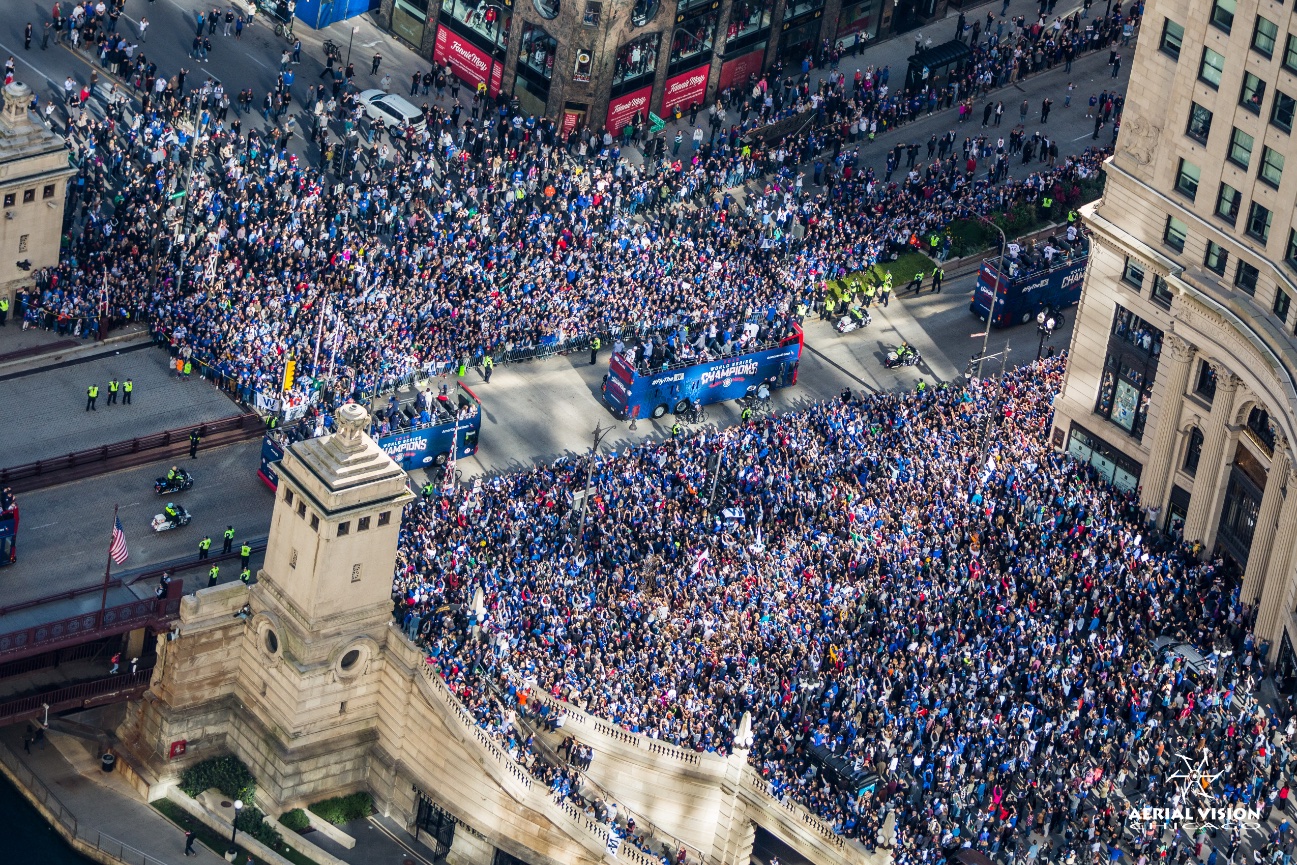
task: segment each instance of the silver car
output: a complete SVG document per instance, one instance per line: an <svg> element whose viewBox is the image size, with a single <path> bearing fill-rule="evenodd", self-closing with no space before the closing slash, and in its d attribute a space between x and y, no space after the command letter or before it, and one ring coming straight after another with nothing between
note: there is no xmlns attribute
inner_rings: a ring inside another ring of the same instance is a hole
<svg viewBox="0 0 1297 865"><path fill-rule="evenodd" d="M388 129L395 128L402 129L408 126L420 131L427 125L422 112L408 101L399 95L387 93L379 89L371 89L359 93L358 98L369 118L380 120Z"/></svg>

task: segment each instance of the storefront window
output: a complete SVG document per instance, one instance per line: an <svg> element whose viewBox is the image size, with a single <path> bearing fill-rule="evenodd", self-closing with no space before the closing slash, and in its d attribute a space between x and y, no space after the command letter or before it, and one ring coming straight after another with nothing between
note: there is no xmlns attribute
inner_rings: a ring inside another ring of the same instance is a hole
<svg viewBox="0 0 1297 865"><path fill-rule="evenodd" d="M789 0L785 8L784 16L784 20L788 21L815 10L820 9L825 5L824 0Z"/></svg>
<svg viewBox="0 0 1297 865"><path fill-rule="evenodd" d="M719 5L715 0L679 0L677 7L677 16L690 10L714 4Z"/></svg>
<svg viewBox="0 0 1297 865"><path fill-rule="evenodd" d="M556 18L560 11L560 0L533 0L535 8L542 18L549 20Z"/></svg>
<svg viewBox="0 0 1297 865"><path fill-rule="evenodd" d="M1112 484L1118 489L1129 492L1137 488L1141 471L1141 465L1107 442L1075 424L1071 431L1067 448L1067 452L1076 459L1093 467L1097 472L1101 479Z"/></svg>
<svg viewBox="0 0 1297 865"><path fill-rule="evenodd" d="M519 63L538 73L547 81L552 80L554 63L557 50L557 41L544 28L526 22L523 28L519 53Z"/></svg>
<svg viewBox="0 0 1297 865"><path fill-rule="evenodd" d="M732 4L731 18L727 31L727 42L731 42L745 37L769 25L771 14L771 4L754 0L737 0Z"/></svg>
<svg viewBox="0 0 1297 865"><path fill-rule="evenodd" d="M1117 307L1111 335L1156 358L1160 353L1163 340L1163 332L1125 308Z"/></svg>
<svg viewBox="0 0 1297 865"><path fill-rule="evenodd" d="M512 16L503 5L495 2L472 2L472 0L443 0L441 14L455 22L459 29L465 29L473 31L482 37L486 44L494 45L498 48L507 48Z"/></svg>
<svg viewBox="0 0 1297 865"><path fill-rule="evenodd" d="M393 7L391 27L394 33L412 45L421 46L427 19L427 0L395 0Z"/></svg>
<svg viewBox="0 0 1297 865"><path fill-rule="evenodd" d="M636 26L643 26L653 19L659 8L660 4L660 0L635 0L631 15L632 24Z"/></svg>
<svg viewBox="0 0 1297 865"><path fill-rule="evenodd" d="M854 43L854 34L859 34L862 42L877 37L879 24L881 0L863 0L865 1L844 6L839 16L838 34L837 38L848 48Z"/></svg>
<svg viewBox="0 0 1297 865"><path fill-rule="evenodd" d="M615 62L613 80L614 86L638 83L638 79L652 76L656 69L661 33L650 33L624 44L618 51Z"/></svg>
<svg viewBox="0 0 1297 865"><path fill-rule="evenodd" d="M671 48L670 64L684 63L711 51L719 17L719 11L712 11L679 25L674 32Z"/></svg>
<svg viewBox="0 0 1297 865"><path fill-rule="evenodd" d="M821 28L821 20L817 18L791 28L784 31L780 40L779 51L780 56L790 58L799 61L812 52Z"/></svg>

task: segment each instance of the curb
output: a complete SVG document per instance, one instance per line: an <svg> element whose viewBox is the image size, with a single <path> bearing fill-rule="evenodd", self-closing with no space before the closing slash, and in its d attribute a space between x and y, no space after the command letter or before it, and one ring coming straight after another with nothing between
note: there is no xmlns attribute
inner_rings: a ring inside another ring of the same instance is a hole
<svg viewBox="0 0 1297 865"><path fill-rule="evenodd" d="M57 351L17 359L0 364L0 380L38 373L52 367L65 364L93 360L99 356L122 351L141 348L152 341L146 330L141 332L123 333L100 340L86 340L83 344Z"/></svg>

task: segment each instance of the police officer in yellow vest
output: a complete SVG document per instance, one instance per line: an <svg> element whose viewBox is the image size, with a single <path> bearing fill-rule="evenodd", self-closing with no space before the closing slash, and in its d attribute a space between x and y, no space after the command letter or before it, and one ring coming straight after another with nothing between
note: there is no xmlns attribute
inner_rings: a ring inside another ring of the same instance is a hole
<svg viewBox="0 0 1297 865"><path fill-rule="evenodd" d="M111 405L117 403L118 392L120 388L120 384L114 377L108 382L109 396L106 405Z"/></svg>
<svg viewBox="0 0 1297 865"><path fill-rule="evenodd" d="M937 265L932 272L932 285L934 293L940 293L944 276L944 269Z"/></svg>
<svg viewBox="0 0 1297 865"><path fill-rule="evenodd" d="M99 388L97 384L91 384L87 390L87 397L86 411L98 411L95 405L99 392Z"/></svg>
<svg viewBox="0 0 1297 865"><path fill-rule="evenodd" d="M232 550L232 546L235 535L235 532L232 526L228 526L223 535L223 554L229 554Z"/></svg>
<svg viewBox="0 0 1297 865"><path fill-rule="evenodd" d="M741 413L741 420L746 422L751 419L753 413L750 406L744 406Z"/></svg>
<svg viewBox="0 0 1297 865"><path fill-rule="evenodd" d="M241 570L239 577L245 586L250 583L251 573L249 568L245 567Z"/></svg>
<svg viewBox="0 0 1297 865"><path fill-rule="evenodd" d="M205 536L199 543L198 547L199 559L203 560L208 558L210 549L212 542L210 536Z"/></svg>
<svg viewBox="0 0 1297 865"><path fill-rule="evenodd" d="M682 426L677 420L673 425L671 429L671 434L673 438L678 437L682 432Z"/></svg>
<svg viewBox="0 0 1297 865"><path fill-rule="evenodd" d="M1042 216L1047 216L1052 207L1054 201L1049 195L1045 195L1041 200L1040 204Z"/></svg>
<svg viewBox="0 0 1297 865"><path fill-rule="evenodd" d="M867 310L872 305L877 292L876 286L871 282L865 285L863 290L864 300L864 305Z"/></svg>
<svg viewBox="0 0 1297 865"><path fill-rule="evenodd" d="M590 365L595 365L597 361L597 354L601 346L601 341L598 336L595 336L590 343Z"/></svg>
<svg viewBox="0 0 1297 865"><path fill-rule="evenodd" d="M208 588L216 585L219 579L219 574L220 572L219 565L213 564L209 571L209 581Z"/></svg>
<svg viewBox="0 0 1297 865"><path fill-rule="evenodd" d="M246 567L248 566L252 550L251 546L246 542L244 542L241 547L240 554L242 567Z"/></svg>
<svg viewBox="0 0 1297 865"><path fill-rule="evenodd" d="M917 271L914 275L910 283L907 288L916 294L921 293L923 280L925 275L923 271Z"/></svg>
<svg viewBox="0 0 1297 865"><path fill-rule="evenodd" d="M123 405L131 404L131 397L133 390L133 382L129 377L123 384Z"/></svg>
<svg viewBox="0 0 1297 865"><path fill-rule="evenodd" d="M0 327L7 326L7 318L10 307L10 303L7 297L0 297Z"/></svg>
<svg viewBox="0 0 1297 865"><path fill-rule="evenodd" d="M1071 225L1075 224L1078 218L1078 213L1074 210L1069 210L1067 217L1067 223Z"/></svg>
<svg viewBox="0 0 1297 865"><path fill-rule="evenodd" d="M493 370L494 363L491 355L486 354L483 359L483 365L484 381L489 384Z"/></svg>

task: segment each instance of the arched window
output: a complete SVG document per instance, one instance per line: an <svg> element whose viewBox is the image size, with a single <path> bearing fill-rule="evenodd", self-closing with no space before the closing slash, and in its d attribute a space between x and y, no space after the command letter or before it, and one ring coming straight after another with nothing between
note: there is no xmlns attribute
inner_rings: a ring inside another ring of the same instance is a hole
<svg viewBox="0 0 1297 865"><path fill-rule="evenodd" d="M1191 475L1195 475L1201 456L1204 439L1203 433L1196 427L1190 431L1183 466L1184 470Z"/></svg>
<svg viewBox="0 0 1297 865"><path fill-rule="evenodd" d="M1247 427L1256 437L1269 453L1273 453L1276 437L1267 412L1262 407L1257 406L1252 408L1247 420Z"/></svg>

